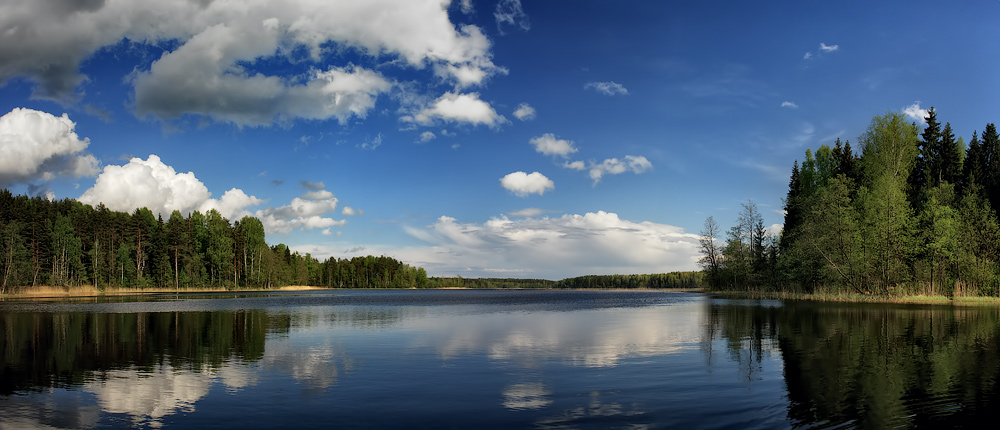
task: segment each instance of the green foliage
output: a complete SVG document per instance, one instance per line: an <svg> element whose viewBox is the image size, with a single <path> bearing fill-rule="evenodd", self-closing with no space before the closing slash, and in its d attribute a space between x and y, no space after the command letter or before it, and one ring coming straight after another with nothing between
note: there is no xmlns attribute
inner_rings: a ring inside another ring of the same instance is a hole
<svg viewBox="0 0 1000 430"><path fill-rule="evenodd" d="M254 217L244 217L233 224L214 209L204 214L195 211L186 218L178 211L172 212L166 222L144 207L129 213L111 211L102 205L95 208L73 200L52 201L13 195L7 190L0 190L0 293L14 292L24 287L37 285L70 286L91 284L99 288L275 288L288 285L304 285L349 288L427 288L430 284L425 270L407 265L389 257L356 257L349 259L330 258L321 262L309 255L302 255L281 244L271 247L266 244L263 223Z"/></svg>
<svg viewBox="0 0 1000 430"><path fill-rule="evenodd" d="M922 133L899 112L874 117L865 132L859 138L861 157L853 156L849 143L836 142L832 149L823 144L815 153L807 148L801 167L794 163L785 202L785 224L776 253L776 264L760 254L774 255L769 246L758 247L761 242L756 233L761 225L755 221L753 206L745 205L722 250L720 282L712 282L714 288L734 290L754 289L882 295L905 294L947 295L995 295L1000 293L1000 228L995 210L1000 199L1000 138L993 123L987 125L981 140L974 132L967 150L961 138L955 138L949 122L942 129L932 108ZM704 244L709 236L703 232L702 262L711 260ZM711 279L711 266L702 264Z"/></svg>

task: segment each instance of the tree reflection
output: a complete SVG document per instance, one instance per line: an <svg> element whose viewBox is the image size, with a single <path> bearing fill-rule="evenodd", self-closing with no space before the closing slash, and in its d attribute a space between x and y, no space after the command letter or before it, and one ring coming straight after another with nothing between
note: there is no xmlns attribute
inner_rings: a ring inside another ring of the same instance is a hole
<svg viewBox="0 0 1000 430"><path fill-rule="evenodd" d="M287 322L280 319L272 321L264 310L241 310L225 312L101 313L0 313L0 358L0 394L5 395L48 387L64 387L81 385L85 382L106 377L108 371L120 369L150 370L164 364L177 368L218 368L228 360L256 361L263 357L266 332L288 330Z"/></svg>
<svg viewBox="0 0 1000 430"><path fill-rule="evenodd" d="M997 398L1000 375L1000 310L990 307L847 305L787 302L782 306L770 306L754 303L714 300L709 302L708 339L723 339L731 356L742 365L749 360L759 365L770 345L776 345L782 357L789 401L788 416L792 422L804 426L848 423L856 427L879 428L902 426L933 427L985 417L999 404Z"/></svg>

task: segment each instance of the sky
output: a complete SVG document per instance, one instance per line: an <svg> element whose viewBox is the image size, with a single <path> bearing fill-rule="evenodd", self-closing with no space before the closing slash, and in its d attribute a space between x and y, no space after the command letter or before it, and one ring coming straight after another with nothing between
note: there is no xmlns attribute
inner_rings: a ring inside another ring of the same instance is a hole
<svg viewBox="0 0 1000 430"><path fill-rule="evenodd" d="M708 215L728 230L746 202L753 202L773 231L779 231L791 167L807 150L840 139L855 143L875 115L903 111L919 125L930 106L965 140L1000 118L1000 1L885 1L655 2L524 0L477 1L373 0L8 0L0 3L0 186L19 194L66 198L129 212L140 206L161 213L217 210L232 221L248 215L262 219L270 245L280 243L317 258L387 255L440 276L541 278L554 279L592 274L656 273L697 269L699 234Z"/></svg>

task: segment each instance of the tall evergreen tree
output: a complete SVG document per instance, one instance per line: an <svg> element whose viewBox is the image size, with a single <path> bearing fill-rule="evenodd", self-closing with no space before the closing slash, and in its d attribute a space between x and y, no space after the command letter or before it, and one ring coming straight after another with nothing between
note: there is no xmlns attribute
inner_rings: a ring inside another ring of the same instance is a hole
<svg viewBox="0 0 1000 430"><path fill-rule="evenodd" d="M914 165L908 179L908 197L912 206L919 207L923 199L923 194L930 184L938 182L931 177L939 170L938 164L940 159L941 133L940 124L937 120L935 109L931 107L928 111L928 115L925 119L926 125L917 142L917 155L914 161Z"/></svg>
<svg viewBox="0 0 1000 430"><path fill-rule="evenodd" d="M789 182L789 188L785 199L784 212L785 214L783 227L779 243L779 249L782 253L789 249L802 223L803 215L802 210L803 202L801 202L800 190L801 186L799 178L800 174L797 161L794 162Z"/></svg>
<svg viewBox="0 0 1000 430"><path fill-rule="evenodd" d="M976 131L974 131L968 146L964 160L962 172L962 178L960 182L960 194L963 196L967 195L974 190L978 193L983 191L982 182L985 177L986 162L985 155Z"/></svg>
<svg viewBox="0 0 1000 430"><path fill-rule="evenodd" d="M939 159L935 166L937 171L932 173L932 182L937 186L946 182L954 184L960 180L962 169L962 149L957 141L950 125L950 123L946 123L941 133L941 138L939 144Z"/></svg>
<svg viewBox="0 0 1000 430"><path fill-rule="evenodd" d="M981 144L985 160L983 184L991 206L996 211L1000 206L1000 137L994 123L987 124L981 137Z"/></svg>

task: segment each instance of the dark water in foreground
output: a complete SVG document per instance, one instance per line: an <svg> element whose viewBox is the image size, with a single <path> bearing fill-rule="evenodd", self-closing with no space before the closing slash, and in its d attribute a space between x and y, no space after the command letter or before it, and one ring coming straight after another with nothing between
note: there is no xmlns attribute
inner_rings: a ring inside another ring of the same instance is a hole
<svg viewBox="0 0 1000 430"><path fill-rule="evenodd" d="M732 301L695 294L652 292L558 291L327 291L311 293L173 296L99 302L0 302L0 428L107 428L145 427L206 428L357 428L649 428L932 427L995 424L1000 372L1000 311L994 307L854 305L767 301Z"/></svg>

